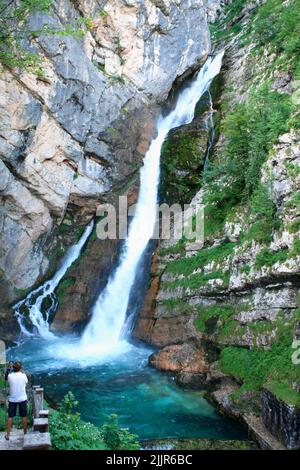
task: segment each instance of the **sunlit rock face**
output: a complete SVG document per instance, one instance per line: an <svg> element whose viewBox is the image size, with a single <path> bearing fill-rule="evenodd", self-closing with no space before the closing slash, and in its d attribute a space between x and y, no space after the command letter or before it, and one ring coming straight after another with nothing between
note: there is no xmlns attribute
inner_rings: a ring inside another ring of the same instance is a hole
<svg viewBox="0 0 300 470"><path fill-rule="evenodd" d="M167 98L175 79L198 67L210 51L210 40L207 23L215 15L220 2L195 0L159 1L141 0L83 1L56 0L51 13L38 13L29 19L29 29L38 30L45 25L58 29L82 17L91 19L90 28L83 38L69 36L43 35L29 42L26 47L42 56L45 78L41 80L34 75L17 70L3 72L0 81L1 96L0 105L0 142L1 170L10 184L1 184L0 192L1 204L0 224L1 228L0 277L1 302L4 307L42 279L57 260L52 251L69 245L77 236L73 233L63 240L58 235L58 228L66 218L71 232L87 222L94 214L99 202L114 201L118 194L127 194L134 200L138 189L138 171L150 140L154 135L159 106Z"/></svg>

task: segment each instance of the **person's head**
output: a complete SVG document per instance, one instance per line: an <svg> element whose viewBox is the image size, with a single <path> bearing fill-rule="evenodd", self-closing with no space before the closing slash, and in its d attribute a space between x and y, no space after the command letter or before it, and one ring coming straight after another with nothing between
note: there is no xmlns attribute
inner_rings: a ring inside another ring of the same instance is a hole
<svg viewBox="0 0 300 470"><path fill-rule="evenodd" d="M18 372L20 371L22 366L20 362L18 361L17 361L13 363L13 368L14 372Z"/></svg>

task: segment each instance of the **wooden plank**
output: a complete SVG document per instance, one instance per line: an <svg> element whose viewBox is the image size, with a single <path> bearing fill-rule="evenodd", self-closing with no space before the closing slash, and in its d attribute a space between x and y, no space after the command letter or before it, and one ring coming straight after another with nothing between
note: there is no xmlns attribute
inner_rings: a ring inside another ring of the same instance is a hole
<svg viewBox="0 0 300 470"><path fill-rule="evenodd" d="M39 413L39 418L48 418L49 416L49 410L41 410Z"/></svg>

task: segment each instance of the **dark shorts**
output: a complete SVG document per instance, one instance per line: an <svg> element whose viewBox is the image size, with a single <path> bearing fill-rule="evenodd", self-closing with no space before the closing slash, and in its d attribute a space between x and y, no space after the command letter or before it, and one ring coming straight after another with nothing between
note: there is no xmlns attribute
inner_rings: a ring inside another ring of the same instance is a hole
<svg viewBox="0 0 300 470"><path fill-rule="evenodd" d="M15 417L17 412L17 406L19 410L19 416L22 417L26 417L27 415L27 401L23 401L23 402L16 403L12 402L9 402L8 411L8 417L11 418Z"/></svg>

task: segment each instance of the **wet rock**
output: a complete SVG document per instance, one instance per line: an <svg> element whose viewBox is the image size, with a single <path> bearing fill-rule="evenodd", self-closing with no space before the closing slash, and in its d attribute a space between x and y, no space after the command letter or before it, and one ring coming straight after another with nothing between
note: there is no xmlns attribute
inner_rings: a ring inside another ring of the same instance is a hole
<svg viewBox="0 0 300 470"><path fill-rule="evenodd" d="M205 352L202 347L197 347L189 343L168 346L153 354L149 358L149 364L154 367L160 370L176 373L176 380L179 385L197 389L202 387L206 382L206 378L209 368Z"/></svg>
<svg viewBox="0 0 300 470"><path fill-rule="evenodd" d="M269 390L265 388L262 394L262 414L264 423L267 429L282 442L283 442L288 449L293 449L295 450L300 448L300 406L291 405L278 398Z"/></svg>

